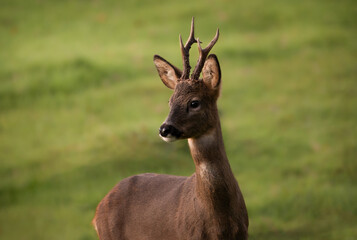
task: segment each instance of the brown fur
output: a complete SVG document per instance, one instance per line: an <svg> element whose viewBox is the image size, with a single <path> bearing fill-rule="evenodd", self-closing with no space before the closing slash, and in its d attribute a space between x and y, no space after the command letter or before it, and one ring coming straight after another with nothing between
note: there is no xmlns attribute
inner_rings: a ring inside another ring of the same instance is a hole
<svg viewBox="0 0 357 240"><path fill-rule="evenodd" d="M165 239L169 240L184 239L213 239L234 239L244 240L248 238L248 216L244 200L229 164L224 147L219 117L216 103L219 95L221 83L221 73L216 55L210 55L207 59L203 68L203 79L180 79L180 71L161 57L155 56L154 61L163 82L175 91L170 99L170 112L165 123L180 130L182 139L188 139L191 154L196 167L195 172L192 176L188 177L154 174L144 174L132 176L121 181L110 191L98 205L93 223L101 240L148 239ZM191 108L190 103L194 100L200 102L199 107Z"/></svg>

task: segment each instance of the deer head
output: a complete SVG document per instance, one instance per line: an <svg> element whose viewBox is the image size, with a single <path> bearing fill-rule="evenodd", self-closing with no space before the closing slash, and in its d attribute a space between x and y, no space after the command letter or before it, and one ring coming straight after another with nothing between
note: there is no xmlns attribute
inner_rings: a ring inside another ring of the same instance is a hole
<svg viewBox="0 0 357 240"><path fill-rule="evenodd" d="M170 113L162 125L159 130L160 137L165 141L170 142L180 139L191 138L197 138L204 135L217 126L219 121L216 102L219 96L221 81L221 72L218 60L216 55L212 54L208 56L209 52L217 41L219 36L219 32L218 28L214 38L205 49L201 49L200 40L194 38L194 18L192 18L190 35L185 45L183 45L181 34L179 37L183 63L183 71L182 71L158 55L154 55L154 61L160 77L163 83L169 88L175 90L169 101L170 109ZM191 66L189 60L189 52L193 43L198 43L199 59L190 77ZM199 77L202 70L202 78Z"/></svg>

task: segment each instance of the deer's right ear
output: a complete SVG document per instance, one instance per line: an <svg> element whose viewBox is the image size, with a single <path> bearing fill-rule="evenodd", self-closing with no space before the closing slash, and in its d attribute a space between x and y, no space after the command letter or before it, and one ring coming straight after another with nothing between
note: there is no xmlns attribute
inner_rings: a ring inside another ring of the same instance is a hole
<svg viewBox="0 0 357 240"><path fill-rule="evenodd" d="M160 77L162 81L168 88L173 89L174 89L176 85L178 80L181 76L182 75L182 71L177 68L161 57L155 54L154 58L154 62Z"/></svg>

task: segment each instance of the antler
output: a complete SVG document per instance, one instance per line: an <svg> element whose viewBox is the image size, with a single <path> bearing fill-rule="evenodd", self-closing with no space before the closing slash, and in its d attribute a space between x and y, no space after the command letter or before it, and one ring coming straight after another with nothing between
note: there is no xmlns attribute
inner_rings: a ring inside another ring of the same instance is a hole
<svg viewBox="0 0 357 240"><path fill-rule="evenodd" d="M179 35L180 45L182 55L183 63L183 72L181 78L181 79L185 79L189 78L191 68L189 60L189 52L192 45L197 41L199 53L199 58L196 65L194 70L190 77L193 79L198 79L202 70L205 61L210 51L213 47L217 41L219 36L219 30L218 28L214 38L205 49L202 49L201 47L199 38L195 39L194 34L194 18L193 16L191 23L191 29L189 37L185 45L185 47L183 44L181 34Z"/></svg>
<svg viewBox="0 0 357 240"><path fill-rule="evenodd" d="M191 68L189 60L189 51L193 43L194 43L200 40L197 39L197 41L194 37L194 18L192 18L191 24L191 28L190 35L184 47L183 44L181 34L179 35L180 45L182 55L183 63L183 72L181 78L181 79L185 79L189 78L189 76Z"/></svg>
<svg viewBox="0 0 357 240"><path fill-rule="evenodd" d="M193 79L199 79L200 74L204 65L204 63L210 51L213 47L217 41L219 36L219 30L218 28L216 34L214 38L205 49L202 49L200 43L199 39L197 37L197 41L199 53L199 58L196 65L194 70L190 77Z"/></svg>

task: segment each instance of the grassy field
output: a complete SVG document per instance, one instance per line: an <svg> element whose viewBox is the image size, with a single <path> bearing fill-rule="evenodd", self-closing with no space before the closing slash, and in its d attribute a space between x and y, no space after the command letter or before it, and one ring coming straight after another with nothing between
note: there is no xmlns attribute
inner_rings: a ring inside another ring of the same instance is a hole
<svg viewBox="0 0 357 240"><path fill-rule="evenodd" d="M191 16L196 18L196 33L205 45L214 35L216 28L220 28L221 36L213 51L219 57L223 75L223 89L219 104L227 153L246 200L250 218L250 239L296 239L351 240L357 238L357 7L356 1L308 0L292 1L188 1L50 1L0 0L0 240L49 239L97 239L90 223L98 202L119 180L131 175L146 172L155 172L188 176L195 170L185 140L169 145L158 138L158 129L168 113L167 101L171 93L160 81L152 60L153 54L159 54L178 66L182 63L177 39L180 32L187 38ZM192 53L193 64L197 55L194 45Z"/></svg>

